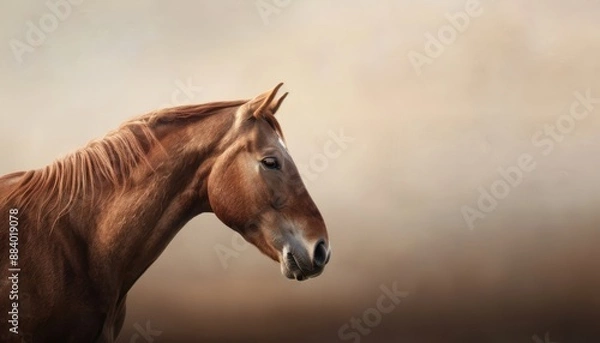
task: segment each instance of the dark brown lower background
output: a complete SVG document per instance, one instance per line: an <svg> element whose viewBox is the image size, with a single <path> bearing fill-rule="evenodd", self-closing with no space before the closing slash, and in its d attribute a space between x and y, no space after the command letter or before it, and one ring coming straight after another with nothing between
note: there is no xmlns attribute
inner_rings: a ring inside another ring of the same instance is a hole
<svg viewBox="0 0 600 343"><path fill-rule="evenodd" d="M119 342L135 341L136 327L148 325L161 333L151 338L155 342L539 342L571 343L600 341L600 224L593 214L574 211L571 216L547 215L523 224L517 212L508 211L473 232L462 228L441 230L436 226L420 225L399 230L381 217L376 232L389 232L389 236L369 238L355 234L338 235L340 249L334 249L334 258L322 276L302 283L286 280L279 274L275 266L252 248L242 251L239 258L230 260L227 270L221 270L218 260L201 261L202 265L214 263L216 270L187 273L194 268L184 267L176 268L160 262L146 274L130 294L128 314ZM361 318L366 310L375 307L383 285L391 289L394 283L409 294L388 314L382 314L381 321L358 339L341 339L337 332L353 317ZM357 219L348 227L368 225ZM175 258L170 249L164 259ZM184 244L178 238L174 245Z"/></svg>

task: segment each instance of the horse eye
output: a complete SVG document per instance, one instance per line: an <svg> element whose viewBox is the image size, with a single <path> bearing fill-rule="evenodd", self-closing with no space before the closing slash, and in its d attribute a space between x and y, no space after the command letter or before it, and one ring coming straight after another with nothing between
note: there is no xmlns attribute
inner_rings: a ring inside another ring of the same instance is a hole
<svg viewBox="0 0 600 343"><path fill-rule="evenodd" d="M271 169L280 169L280 165L278 161L275 157L265 157L261 162L266 168Z"/></svg>

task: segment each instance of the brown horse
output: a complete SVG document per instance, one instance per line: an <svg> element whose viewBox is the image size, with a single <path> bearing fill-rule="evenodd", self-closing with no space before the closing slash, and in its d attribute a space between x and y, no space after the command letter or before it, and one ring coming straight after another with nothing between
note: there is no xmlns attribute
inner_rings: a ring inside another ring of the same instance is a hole
<svg viewBox="0 0 600 343"><path fill-rule="evenodd" d="M124 123L119 129L42 169L10 174L0 178L0 208L3 220L0 241L3 247L0 259L3 276L0 285L2 297L1 306L3 334L9 333L7 341L61 342L114 342L124 322L126 295L135 282L158 257L181 228L193 217L204 212L214 212L223 223L239 233L267 256L280 263L282 273L288 278L302 280L319 275L330 258L329 242L323 218L304 186L296 167L286 148L280 126L274 116L287 93L275 100L280 85L254 99L183 106L153 112Z"/></svg>

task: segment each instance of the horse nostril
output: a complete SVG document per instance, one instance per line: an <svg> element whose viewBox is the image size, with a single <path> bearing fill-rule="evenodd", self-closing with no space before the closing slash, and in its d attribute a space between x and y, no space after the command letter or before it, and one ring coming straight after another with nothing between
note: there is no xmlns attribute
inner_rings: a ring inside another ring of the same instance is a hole
<svg viewBox="0 0 600 343"><path fill-rule="evenodd" d="M320 268L324 266L329 260L329 253L328 249L325 244L325 242L321 240L317 244L315 248L313 260L313 263L315 267Z"/></svg>

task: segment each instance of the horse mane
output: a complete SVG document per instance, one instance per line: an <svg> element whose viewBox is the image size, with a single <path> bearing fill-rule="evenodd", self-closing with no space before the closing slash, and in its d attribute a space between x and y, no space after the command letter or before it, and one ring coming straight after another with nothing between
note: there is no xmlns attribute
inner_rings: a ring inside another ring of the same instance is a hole
<svg viewBox="0 0 600 343"><path fill-rule="evenodd" d="M86 199L97 205L100 193L108 185L111 190L117 191L126 189L130 174L141 162L151 166L146 155L152 147L162 147L155 134L155 129L160 126L200 119L224 109L242 105L248 100L232 101L180 106L153 111L125 122L117 129L109 133L103 138L91 141L86 146L67 155L40 169L25 172L13 191L7 196L6 201L10 206L26 209L30 220L35 220L35 226L41 227L47 219L51 230L58 220L68 213L77 199Z"/></svg>

